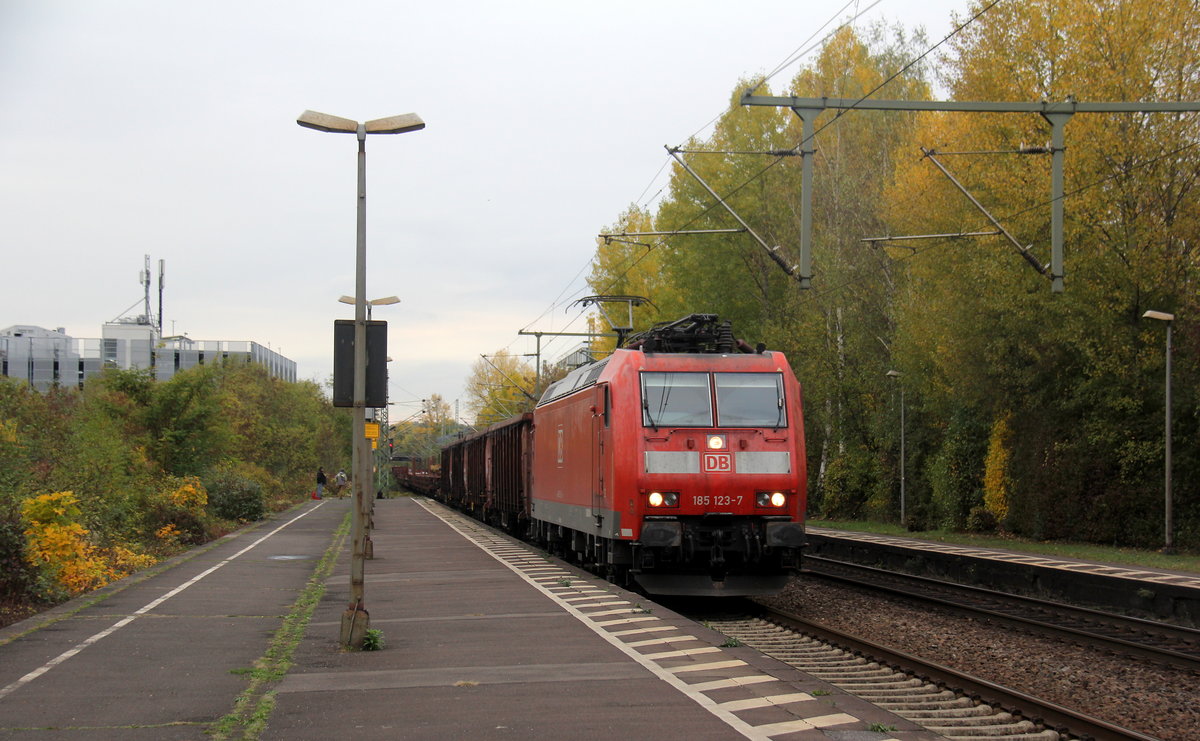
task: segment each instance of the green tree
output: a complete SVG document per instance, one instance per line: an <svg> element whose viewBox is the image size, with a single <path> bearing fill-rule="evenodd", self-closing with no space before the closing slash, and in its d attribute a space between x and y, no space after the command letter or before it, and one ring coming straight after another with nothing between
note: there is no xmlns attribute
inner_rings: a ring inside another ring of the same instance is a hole
<svg viewBox="0 0 1200 741"><path fill-rule="evenodd" d="M1147 307L1183 313L1196 304L1197 172L1200 167L1200 130L1195 115L1076 114L1067 126L1066 294L1050 295L1047 282L999 238L927 244L904 260L906 281L896 308L896 353L928 419L991 418L1012 410L1010 526L1041 538L1068 535L1112 542L1153 543L1161 467L1161 407L1153 379L1161 375L1161 329L1139 319ZM944 75L955 97L966 100L1197 100L1200 91L1196 70L1200 31L1194 2L1149 3L1144 0L1033 0L1022 4L997 4L957 37ZM959 180L1041 259L1049 259L1049 158L982 156L946 158ZM929 163L914 159L901 163L885 201L891 233L947 233L987 228L981 216ZM919 140L927 147L947 151L1009 150L1049 140L1049 125L1036 115L931 114L921 117ZM1195 434L1195 334L1185 329L1176 350L1184 396L1177 400L1183 434ZM1182 531L1195 540L1198 512L1184 509ZM1177 470L1194 471L1199 462L1191 448L1179 458Z"/></svg>

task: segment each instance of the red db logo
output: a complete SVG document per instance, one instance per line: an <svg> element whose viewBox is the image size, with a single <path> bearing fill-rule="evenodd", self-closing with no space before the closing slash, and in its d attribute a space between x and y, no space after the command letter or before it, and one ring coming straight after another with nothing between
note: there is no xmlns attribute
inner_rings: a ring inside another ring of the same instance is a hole
<svg viewBox="0 0 1200 741"><path fill-rule="evenodd" d="M733 462L731 453L712 453L706 452L702 454L702 471L706 473L733 473Z"/></svg>

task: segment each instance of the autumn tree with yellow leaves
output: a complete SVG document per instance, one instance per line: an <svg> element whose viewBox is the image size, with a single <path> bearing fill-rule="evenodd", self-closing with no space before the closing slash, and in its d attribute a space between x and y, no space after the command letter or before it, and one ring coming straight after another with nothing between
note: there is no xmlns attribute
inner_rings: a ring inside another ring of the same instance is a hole
<svg viewBox="0 0 1200 741"><path fill-rule="evenodd" d="M536 399L535 394L536 369L529 363L505 350L501 349L488 356L480 358L473 363L466 390L466 409L474 420L476 427L483 427L533 409Z"/></svg>

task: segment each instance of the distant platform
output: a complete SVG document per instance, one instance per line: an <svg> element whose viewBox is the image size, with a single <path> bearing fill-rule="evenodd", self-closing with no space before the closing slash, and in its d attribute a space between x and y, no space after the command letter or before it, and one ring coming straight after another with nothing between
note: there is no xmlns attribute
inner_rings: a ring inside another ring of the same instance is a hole
<svg viewBox="0 0 1200 741"><path fill-rule="evenodd" d="M807 554L890 568L911 573L920 569L931 576L997 589L1133 612L1195 625L1200 623L1200 576L1185 572L1133 567L996 549L954 545L902 537L816 527L807 527L810 545Z"/></svg>

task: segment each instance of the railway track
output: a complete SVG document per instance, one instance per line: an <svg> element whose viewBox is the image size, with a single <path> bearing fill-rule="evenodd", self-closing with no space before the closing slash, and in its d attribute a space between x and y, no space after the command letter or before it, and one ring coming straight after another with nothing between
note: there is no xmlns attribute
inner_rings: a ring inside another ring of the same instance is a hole
<svg viewBox="0 0 1200 741"><path fill-rule="evenodd" d="M1174 668L1200 673L1200 630L984 589L816 557L807 557L806 566L810 574L842 583L929 602L1030 631L1151 661Z"/></svg>
<svg viewBox="0 0 1200 741"><path fill-rule="evenodd" d="M1154 741L1149 737L968 675L892 650L782 612L768 610L756 615L710 616L702 619L707 626L815 677L862 698L945 737L958 740L999 739L1007 741L1063 741L1067 739L1093 739L1097 741Z"/></svg>

